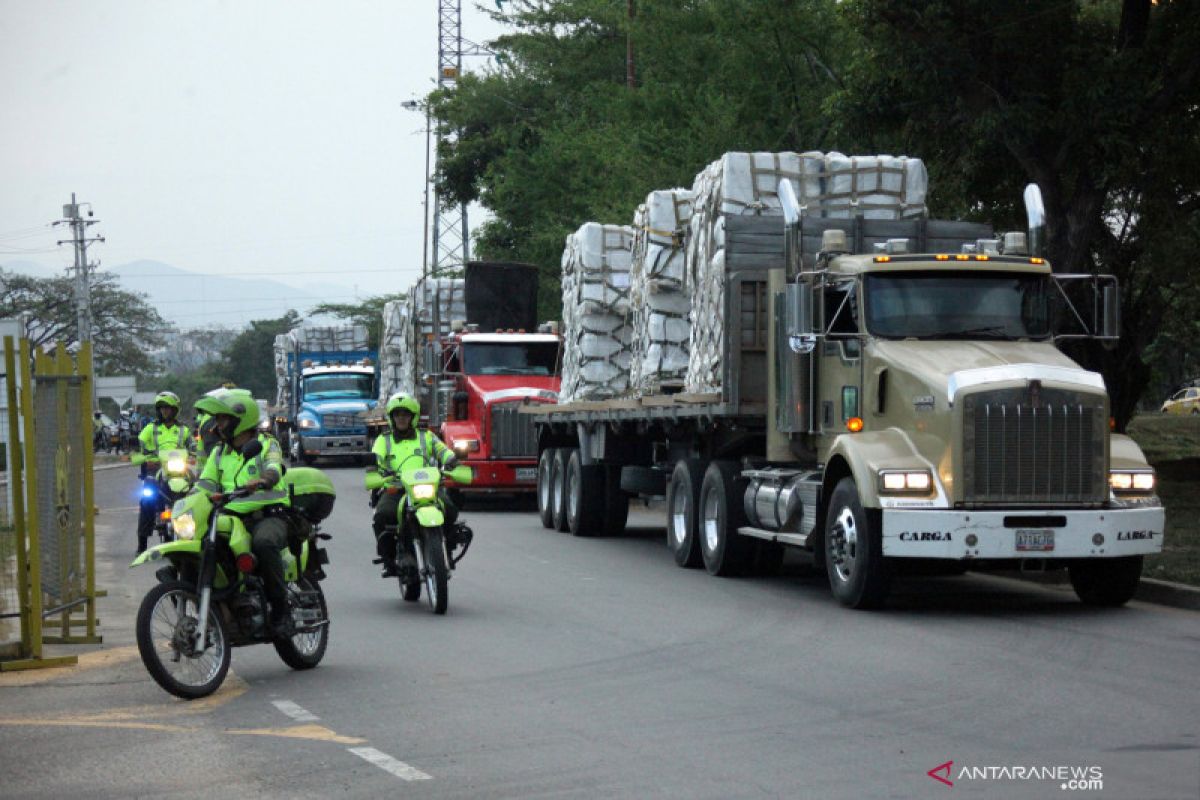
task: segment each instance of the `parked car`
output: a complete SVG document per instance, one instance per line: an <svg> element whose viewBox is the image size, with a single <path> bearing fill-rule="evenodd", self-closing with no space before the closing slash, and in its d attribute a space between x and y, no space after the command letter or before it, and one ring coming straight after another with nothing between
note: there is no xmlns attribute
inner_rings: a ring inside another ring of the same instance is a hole
<svg viewBox="0 0 1200 800"><path fill-rule="evenodd" d="M1200 387L1191 387L1180 390L1163 403L1160 412L1170 414L1200 414Z"/></svg>

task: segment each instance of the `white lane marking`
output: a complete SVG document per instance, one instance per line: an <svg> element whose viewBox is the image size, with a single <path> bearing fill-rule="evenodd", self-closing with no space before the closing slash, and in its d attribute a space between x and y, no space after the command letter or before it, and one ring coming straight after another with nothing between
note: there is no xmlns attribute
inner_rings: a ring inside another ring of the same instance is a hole
<svg viewBox="0 0 1200 800"><path fill-rule="evenodd" d="M319 720L320 718L293 702L286 700L275 700L271 703L280 711L297 722L314 722Z"/></svg>
<svg viewBox="0 0 1200 800"><path fill-rule="evenodd" d="M372 747L360 747L358 748L347 748L350 752L392 774L406 781L423 780L429 780L433 777Z"/></svg>

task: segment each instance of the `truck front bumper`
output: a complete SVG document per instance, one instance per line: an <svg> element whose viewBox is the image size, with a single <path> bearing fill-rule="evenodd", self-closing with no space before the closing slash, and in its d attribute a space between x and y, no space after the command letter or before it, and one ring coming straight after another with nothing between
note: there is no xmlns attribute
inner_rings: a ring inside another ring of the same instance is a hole
<svg viewBox="0 0 1200 800"><path fill-rule="evenodd" d="M447 485L457 488L466 493L507 493L532 491L536 489L537 461L467 461L461 462L473 469L473 481L469 484L461 486L447 480Z"/></svg>
<svg viewBox="0 0 1200 800"><path fill-rule="evenodd" d="M883 509L882 514L883 555L890 557L964 560L983 559L1052 559L1117 557L1159 553L1162 549L1165 513L1161 506L1132 508L1084 510L1010 510L1000 511Z"/></svg>
<svg viewBox="0 0 1200 800"><path fill-rule="evenodd" d="M304 453L311 456L360 455L369 452L369 442L367 436L363 434L327 436L312 436L300 435L300 446Z"/></svg>

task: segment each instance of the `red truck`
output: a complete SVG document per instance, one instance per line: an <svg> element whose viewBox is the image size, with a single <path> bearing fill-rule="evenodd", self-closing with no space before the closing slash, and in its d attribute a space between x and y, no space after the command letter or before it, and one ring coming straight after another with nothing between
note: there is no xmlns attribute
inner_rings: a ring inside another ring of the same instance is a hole
<svg viewBox="0 0 1200 800"><path fill-rule="evenodd" d="M411 305L409 318L420 341L414 342L413 385L422 406L423 421L475 472L470 486L447 484L457 496L497 493L533 493L536 487L537 441L532 417L518 412L523 406L558 402L562 341L555 324L536 325L537 271L530 265L505 262L469 262L462 280L434 282L433 292L465 293L465 304L457 294L452 303L439 294L419 310ZM465 308L465 319L441 320L443 310ZM429 300L430 286L419 285L411 293Z"/></svg>

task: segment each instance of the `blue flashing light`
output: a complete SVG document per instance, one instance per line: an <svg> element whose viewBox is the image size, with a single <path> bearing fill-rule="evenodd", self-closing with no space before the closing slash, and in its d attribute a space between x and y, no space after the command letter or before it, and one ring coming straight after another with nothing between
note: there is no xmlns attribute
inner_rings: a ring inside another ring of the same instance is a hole
<svg viewBox="0 0 1200 800"><path fill-rule="evenodd" d="M141 493L143 497L149 498L155 496L155 490L151 487L143 487Z"/></svg>

